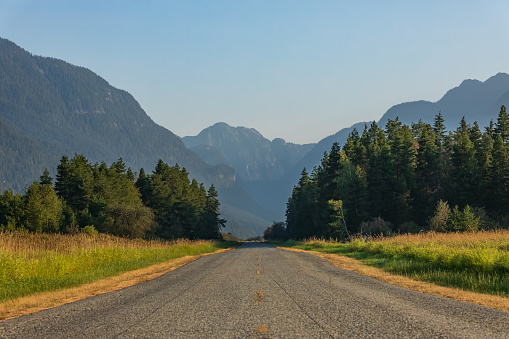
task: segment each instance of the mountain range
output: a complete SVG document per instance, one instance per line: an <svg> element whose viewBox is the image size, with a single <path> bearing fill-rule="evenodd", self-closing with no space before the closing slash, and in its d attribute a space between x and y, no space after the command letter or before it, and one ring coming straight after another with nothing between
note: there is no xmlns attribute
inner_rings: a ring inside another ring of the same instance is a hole
<svg viewBox="0 0 509 339"><path fill-rule="evenodd" d="M410 102L394 105L377 121L378 125L384 127L388 120L398 118L403 123L409 125L420 120L426 123L433 124L435 117L440 111L445 120L445 124L448 129L456 128L463 116L470 123L477 121L481 127L489 125L490 119L495 121L502 105L509 106L509 74L499 73L482 82L478 80L465 80L457 87L450 90L437 102L423 101ZM280 170L271 177L259 178L251 178L243 183L246 189L261 206L273 209L278 213L278 219L283 220L287 200L299 178L303 168L311 171L314 166L318 166L325 152L329 152L334 141L343 145L354 128L361 134L365 126L372 122L359 122L321 140L316 144L303 145L302 152L292 154L293 161L300 157L293 167L282 174ZM237 154L236 161L231 161L223 156L225 162L231 165L238 172L243 170L248 165L246 161L238 161L249 156L239 151L235 153L229 147L230 143L218 142L218 136L210 136L212 132L221 133L213 126L206 129L196 137L185 137L184 141L193 140L192 149L198 149L205 146L219 155L230 154ZM243 148L238 146L251 141L238 138L233 147L238 150ZM258 139L263 140L260 144L266 145L269 141L260 136ZM298 149L298 144L292 146ZM237 135L242 136L243 132ZM233 133L230 129L229 134Z"/></svg>
<svg viewBox="0 0 509 339"><path fill-rule="evenodd" d="M72 65L61 60L33 55L4 38L0 40L0 192L10 188L19 192L38 178L46 167L54 177L60 158L64 155L71 157L76 153L82 154L92 163L103 161L110 165L121 157L134 172L143 167L147 173L152 172L159 158L171 165L177 163L188 170L193 177L207 185L214 184L218 189L223 207L223 217L230 220L225 231L244 237L260 234L272 222L273 214L256 204L237 182L235 172L230 166L222 164L210 165L205 162L195 153L189 150L175 134L153 122L131 95L125 91L113 87L105 80L90 70Z"/></svg>
<svg viewBox="0 0 509 339"><path fill-rule="evenodd" d="M297 145L280 139L268 140L253 128L233 127L225 123L218 123L205 129L197 135L180 138L167 129L154 123L131 95L125 91L113 87L105 80L90 70L69 64L61 60L33 55L7 40L0 38L0 193L9 188L19 192L36 179L48 168L53 176L62 155L82 154L93 163L104 161L109 165L121 157L133 172L143 168L150 173L159 158L171 165L177 163L188 170L193 178L208 185L213 184L218 188L222 214L228 221L225 231L242 238L258 235L275 220L283 220L286 202L303 168L310 170L319 164L324 152L328 152L335 141L342 145L355 127L361 134L366 123L362 122L341 130L315 144ZM455 128L463 115L470 122L477 121L482 128L496 118L501 106L509 104L509 74L500 73L485 81L465 80L457 87L450 90L437 102L419 101L404 103L393 106L377 121L383 127L388 120L398 117L405 124L421 121L432 123L435 115L441 112L448 128Z"/></svg>

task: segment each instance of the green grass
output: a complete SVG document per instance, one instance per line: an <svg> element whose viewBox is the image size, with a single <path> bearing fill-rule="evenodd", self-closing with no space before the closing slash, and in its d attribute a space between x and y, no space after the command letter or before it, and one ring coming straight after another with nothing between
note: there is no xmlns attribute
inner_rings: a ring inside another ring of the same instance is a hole
<svg viewBox="0 0 509 339"><path fill-rule="evenodd" d="M493 232L441 234L433 233L417 235L404 235L367 241L360 238L348 243L340 243L315 239L299 242L277 243L281 246L337 254L355 258L370 266L376 267L391 273L406 276L416 280L429 282L448 287L454 287L475 292L509 297L509 231L504 231Z"/></svg>
<svg viewBox="0 0 509 339"><path fill-rule="evenodd" d="M81 285L119 274L123 272L139 269L183 256L203 254L236 245L236 242L214 241L195 241L181 240L172 242L132 240L124 239L103 235L92 237L82 234L73 236L65 235L33 234L21 232L0 232L0 301L29 295L37 292L52 291Z"/></svg>

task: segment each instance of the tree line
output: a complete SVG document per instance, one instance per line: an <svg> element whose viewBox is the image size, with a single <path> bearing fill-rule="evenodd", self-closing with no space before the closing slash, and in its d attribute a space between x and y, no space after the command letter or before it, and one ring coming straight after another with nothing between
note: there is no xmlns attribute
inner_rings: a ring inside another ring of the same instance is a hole
<svg viewBox="0 0 509 339"><path fill-rule="evenodd" d="M276 222L265 231L265 238L292 238L299 239L316 236L320 237L345 238L353 234L375 234L401 232L418 232L424 229L439 231L475 231L481 229L508 228L509 222L509 117L503 105L496 122L492 122L482 132L477 122L470 124L463 118L456 130L447 132L441 112L435 116L433 125L420 121L409 126L402 124L399 119L389 120L383 130L374 122L365 127L361 135L354 129L342 148L335 142L329 153L325 153L320 165L309 174L305 168L287 203L286 222Z"/></svg>
<svg viewBox="0 0 509 339"><path fill-rule="evenodd" d="M170 166L159 159L152 174L146 174L143 168L137 173L126 167L122 158L108 167L104 162L92 164L82 155L75 154L74 158L63 156L58 166L55 180L51 178L46 168L39 181L35 181L26 189L24 194L14 193L11 188L0 195L0 230L19 230L24 229L34 232L60 232L69 233L82 232L93 234L100 232L131 238L155 237L167 239L182 238L199 239L211 239L219 237L220 228L224 226L226 220L220 218L218 194L213 184L208 190L194 179L190 180L187 170L176 165Z"/></svg>

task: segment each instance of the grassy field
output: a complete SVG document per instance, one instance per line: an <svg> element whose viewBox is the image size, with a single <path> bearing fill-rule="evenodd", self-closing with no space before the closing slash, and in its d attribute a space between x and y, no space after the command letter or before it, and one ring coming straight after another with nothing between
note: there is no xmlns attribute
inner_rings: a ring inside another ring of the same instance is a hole
<svg viewBox="0 0 509 339"><path fill-rule="evenodd" d="M367 241L361 238L356 239L348 243L342 243L313 239L301 242L293 242L279 243L279 245L293 248L338 254L359 259L364 263L392 273L409 277L413 279L434 283L442 286L453 287L475 292L509 297L509 230L472 233L426 233L414 235L402 235L391 237L382 237Z"/></svg>
<svg viewBox="0 0 509 339"><path fill-rule="evenodd" d="M47 234L35 234L23 232L0 232L0 301L12 299L40 292L53 291L92 282L124 272L138 269L184 256L209 253L235 245L234 242L180 240L170 242L158 241L133 240L104 235L99 235L94 237L83 234L73 235Z"/></svg>

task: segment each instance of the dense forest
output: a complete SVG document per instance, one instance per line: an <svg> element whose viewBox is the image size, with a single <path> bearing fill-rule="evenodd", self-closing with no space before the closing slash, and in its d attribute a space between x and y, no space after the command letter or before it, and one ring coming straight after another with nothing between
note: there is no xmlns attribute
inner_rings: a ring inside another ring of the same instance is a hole
<svg viewBox="0 0 509 339"><path fill-rule="evenodd" d="M51 178L47 168L38 181L34 181L22 194L15 193L10 189L0 194L0 230L17 230L24 229L34 232L59 232L70 233L83 232L91 234L102 232L130 238L156 237L167 239L181 238L202 239L218 238L220 229L227 222L220 218L218 195L215 188L212 184L208 191L194 179L190 180L187 170L176 165L171 167L160 159L152 174L146 174L143 168L137 173L126 167L122 158L108 167L105 162L92 164L82 155L76 155L72 158L62 157L56 171L56 179Z"/></svg>
<svg viewBox="0 0 509 339"><path fill-rule="evenodd" d="M319 237L346 238L354 234L367 235L414 232L427 229L441 232L504 228L509 226L509 119L506 108L502 105L496 123L492 122L482 132L477 122L470 124L463 118L455 131L447 132L441 112L436 116L433 124L418 122L408 126L401 123L398 118L388 121L384 131L374 121L368 128L366 124L361 136L355 129L350 135L342 148L335 142L329 153L325 153L320 165L309 174L305 168L287 203L286 222L276 222L264 232L266 238L290 238L301 239L315 236Z"/></svg>

